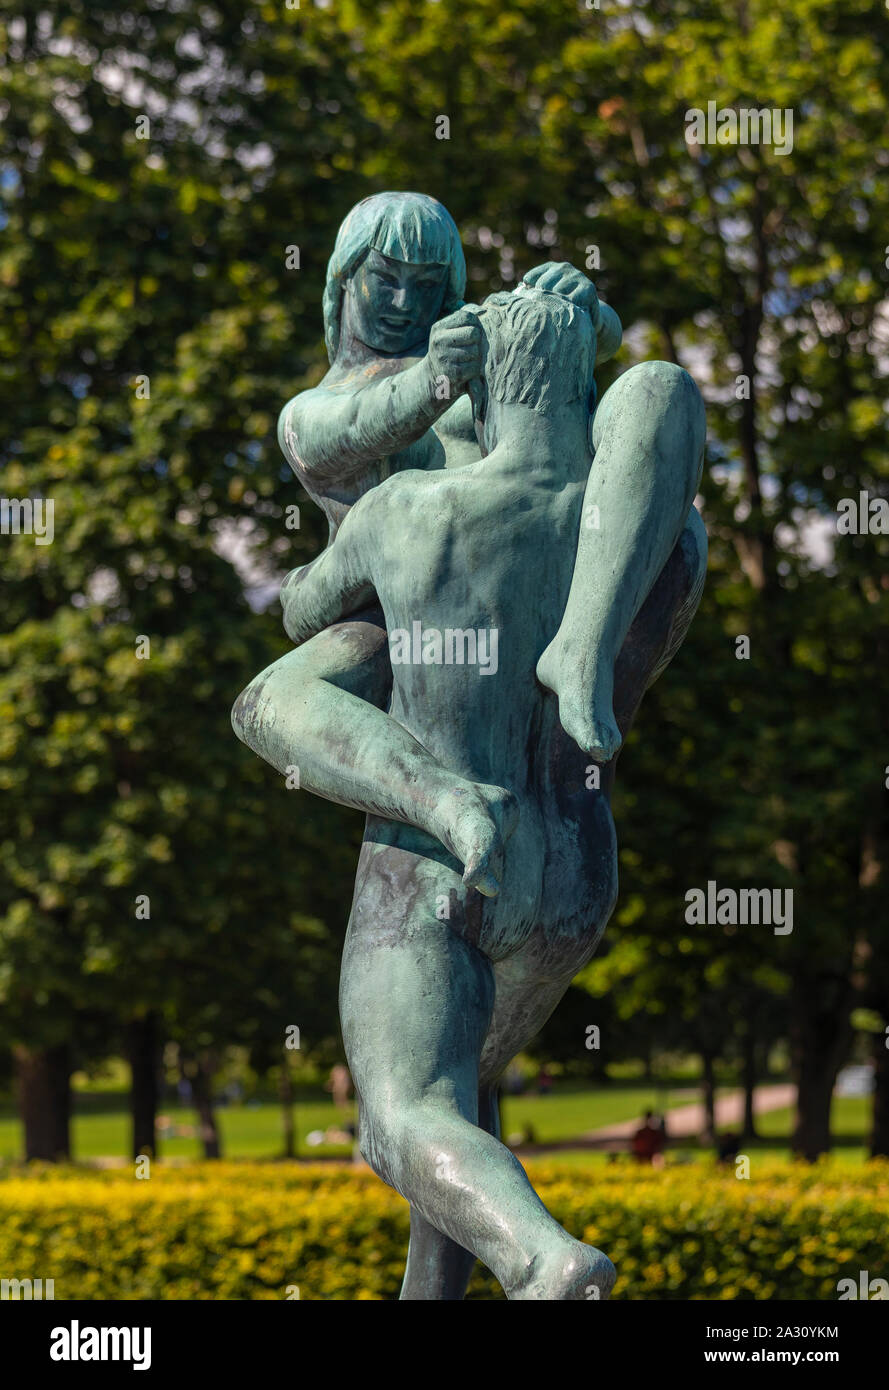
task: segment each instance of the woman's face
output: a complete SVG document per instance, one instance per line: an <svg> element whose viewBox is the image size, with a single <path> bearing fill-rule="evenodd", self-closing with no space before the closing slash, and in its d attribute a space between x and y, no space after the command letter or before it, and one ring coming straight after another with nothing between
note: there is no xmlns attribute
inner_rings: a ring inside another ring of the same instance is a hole
<svg viewBox="0 0 889 1390"><path fill-rule="evenodd" d="M350 300L349 326L352 333L365 345L378 353L403 356L410 348L423 344L441 309L447 281L447 266L437 263L418 264L391 259L372 248L347 284L346 293Z"/></svg>

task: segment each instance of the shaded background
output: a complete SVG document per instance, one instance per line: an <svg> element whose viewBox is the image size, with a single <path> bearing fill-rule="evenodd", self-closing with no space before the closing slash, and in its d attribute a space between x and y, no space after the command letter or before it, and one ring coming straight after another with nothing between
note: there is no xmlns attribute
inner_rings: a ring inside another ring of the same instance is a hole
<svg viewBox="0 0 889 1390"><path fill-rule="evenodd" d="M115 1076L116 1057L131 1063L134 1152L156 1148L155 1115L168 1080L188 1077L207 1154L219 1152L212 1097L226 1075L290 1099L295 1083L314 1084L339 1054L335 984L362 818L291 789L233 738L227 711L247 679L285 650L275 579L324 545L322 521L282 461L273 434L280 405L324 374L321 302L325 267L340 220L358 199L380 189L417 189L440 197L461 227L472 298L513 285L540 260L566 259L588 272L625 323L625 345L599 384L647 356L689 367L707 397L710 441L701 495L711 541L710 580L686 646L647 700L621 760L616 805L623 891L601 956L586 970L532 1052L559 1076L602 1085L635 1062L648 1077L692 1060L710 1109L719 1079L752 1087L772 1068L799 1086L793 1148L810 1159L829 1148L831 1092L844 1062L873 1060L875 1087L866 1125L873 1153L889 1154L889 915L887 911L887 537L836 533L841 498L886 495L889 18L883 5L852 0L577 5L566 0L383 0L379 3L58 3L0 5L0 382L2 498L53 498L55 542L0 534L0 1081L25 1124L28 1155L51 1158L69 1153L70 1076ZM722 886L793 889L794 933L686 924L685 893L714 879ZM795 148L785 158L762 146L686 144L685 111L706 105L792 109ZM281 1061L286 1026L300 1027L301 1048ZM586 1049L589 1024L601 1028L600 1049Z"/></svg>

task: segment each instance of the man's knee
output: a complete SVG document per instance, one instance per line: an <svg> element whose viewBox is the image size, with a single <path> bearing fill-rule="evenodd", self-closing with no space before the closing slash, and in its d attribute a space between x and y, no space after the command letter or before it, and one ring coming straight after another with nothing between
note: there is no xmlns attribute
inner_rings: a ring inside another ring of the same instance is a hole
<svg viewBox="0 0 889 1390"><path fill-rule="evenodd" d="M407 1111L386 1106L377 1110L362 1103L359 1110L358 1145L361 1155L372 1169L384 1182L400 1191L402 1186L401 1179L410 1160L412 1145L416 1140L417 1128Z"/></svg>
<svg viewBox="0 0 889 1390"><path fill-rule="evenodd" d="M269 686L274 687L274 667L269 667L257 675L237 697L231 711L231 721L234 732L243 743L261 756L267 757L269 742L276 725L275 703Z"/></svg>

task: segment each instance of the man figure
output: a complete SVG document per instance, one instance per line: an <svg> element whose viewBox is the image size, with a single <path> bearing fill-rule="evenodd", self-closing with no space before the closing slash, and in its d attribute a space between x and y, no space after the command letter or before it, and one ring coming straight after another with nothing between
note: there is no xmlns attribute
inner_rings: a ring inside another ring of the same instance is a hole
<svg viewBox="0 0 889 1390"><path fill-rule="evenodd" d="M560 296L533 290L489 299L479 315L484 329L484 457L459 469L398 472L361 497L343 519L335 544L288 580L282 593L288 632L301 643L377 596L389 634L421 624L420 660L394 662L390 719L481 797L499 835L473 858L475 885L490 872L496 897L474 892L458 859L427 831L374 813L368 818L345 949L340 1000L345 1045L359 1103L361 1150L375 1170L411 1202L411 1245L402 1298L461 1298L474 1255L491 1268L511 1299L587 1299L608 1297L615 1273L605 1254L570 1237L542 1206L516 1158L496 1139L496 1083L509 1061L539 1030L576 974L591 958L617 892L615 833L609 803L614 761L591 778L588 757L560 725L558 700L534 675L566 612L590 463L589 404L596 347L590 316ZM690 530L633 623L614 672L614 714L622 737L647 684L679 643L699 593L703 554ZM445 634L497 635L497 671L443 657ZM700 456L704 414L691 382L685 418L675 421ZM690 503L697 479L684 480Z"/></svg>

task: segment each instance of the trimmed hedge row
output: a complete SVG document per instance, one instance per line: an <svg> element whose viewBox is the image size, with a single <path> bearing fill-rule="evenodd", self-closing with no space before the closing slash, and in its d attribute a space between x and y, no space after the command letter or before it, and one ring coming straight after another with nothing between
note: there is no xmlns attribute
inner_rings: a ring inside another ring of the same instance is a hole
<svg viewBox="0 0 889 1390"><path fill-rule="evenodd" d="M74 1169L12 1170L0 1178L0 1273L5 1277L54 1279L56 1299L279 1299L296 1296L310 1300L372 1300L397 1298L407 1244L407 1204L366 1170L267 1163L219 1163L176 1168L155 1164L150 1179L136 1180L131 1169L106 1172ZM754 1177L738 1180L733 1171L698 1163L654 1170L623 1163L583 1170L547 1163L528 1163L529 1173L548 1208L572 1233L606 1250L619 1269L616 1299L836 1299L838 1280L866 1272L889 1279L889 1164L880 1161L856 1169L827 1162L811 1167L755 1165ZM503 1297L491 1274L478 1267L469 1297Z"/></svg>

